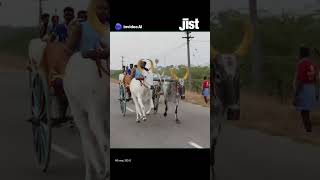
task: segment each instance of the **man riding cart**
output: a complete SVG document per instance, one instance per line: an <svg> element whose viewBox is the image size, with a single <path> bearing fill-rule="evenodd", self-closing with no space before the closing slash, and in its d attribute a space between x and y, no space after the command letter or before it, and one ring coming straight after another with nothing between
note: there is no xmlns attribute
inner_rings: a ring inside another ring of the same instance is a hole
<svg viewBox="0 0 320 180"><path fill-rule="evenodd" d="M129 87L132 79L135 78L135 79L140 81L142 86L145 78L144 75L145 72L143 71L147 71L148 73L149 69L147 68L146 67L146 61L140 60L137 65L133 66L135 67L131 69L131 74L125 73L123 80L123 82L126 88L126 93L127 91L129 96L127 100L127 101L131 100L131 94L130 89Z"/></svg>

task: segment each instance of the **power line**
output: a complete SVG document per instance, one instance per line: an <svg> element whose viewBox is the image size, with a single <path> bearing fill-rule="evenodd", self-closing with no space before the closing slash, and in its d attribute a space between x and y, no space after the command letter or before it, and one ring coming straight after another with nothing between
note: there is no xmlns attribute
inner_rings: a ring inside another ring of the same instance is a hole
<svg viewBox="0 0 320 180"><path fill-rule="evenodd" d="M186 33L187 36L186 37L182 37L182 38L186 38L187 40L187 51L188 63L188 67L190 70L190 39L195 38L191 36L190 37L190 33L192 32L188 31ZM189 89L191 89L191 80L192 82L191 78L191 74L189 74L189 79L188 77L189 83Z"/></svg>
<svg viewBox="0 0 320 180"><path fill-rule="evenodd" d="M178 49L179 49L185 46L186 44L187 46L187 42L184 42L182 43L177 46L161 53L157 54L153 56L148 57L151 58L158 58L160 56L165 57L174 52ZM126 56L126 57L121 56L121 57L129 59L143 59L140 57L133 57L129 56L131 57ZM124 62L123 58L122 60L122 64Z"/></svg>
<svg viewBox="0 0 320 180"><path fill-rule="evenodd" d="M191 41L194 43L210 43L210 41Z"/></svg>
<svg viewBox="0 0 320 180"><path fill-rule="evenodd" d="M192 40L192 42L210 42L210 40Z"/></svg>
<svg viewBox="0 0 320 180"><path fill-rule="evenodd" d="M127 60L124 59L140 59L136 57L135 58L126 56L120 56L121 60L121 63L122 67L126 65L127 65L131 64L129 63L133 61Z"/></svg>
<svg viewBox="0 0 320 180"><path fill-rule="evenodd" d="M157 56L168 56L166 55L170 54L176 50L181 48L185 46L186 45L188 44L185 42L181 44L180 45L170 49L170 50L163 52L158 54Z"/></svg>

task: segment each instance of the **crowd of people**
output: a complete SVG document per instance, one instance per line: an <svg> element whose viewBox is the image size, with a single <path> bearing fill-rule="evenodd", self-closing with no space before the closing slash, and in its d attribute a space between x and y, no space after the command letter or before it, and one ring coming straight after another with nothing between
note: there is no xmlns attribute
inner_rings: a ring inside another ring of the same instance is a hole
<svg viewBox="0 0 320 180"><path fill-rule="evenodd" d="M44 55L44 60L42 64L47 64L46 70L53 71L53 67L60 75L62 73L64 65L60 68L55 67L60 61L51 55L62 48L64 49L61 56L66 56L65 59L69 58L76 52L81 52L83 58L88 58L97 61L99 72L101 71L100 67L101 59L105 59L108 55L109 50L105 51L105 49L110 49L106 44L108 37L107 32L109 20L109 15L105 13L109 10L107 9L99 9L95 10L96 7L91 7L87 10L81 10L77 12L77 17L76 17L74 8L68 6L63 9L63 21L61 22L60 17L56 15L51 16L47 13L41 14L40 35L40 39L44 42L48 43ZM62 44L49 43L50 42L58 42ZM64 47L57 47L62 45ZM91 17L89 12L91 11ZM95 14L97 18L94 18Z"/></svg>
<svg viewBox="0 0 320 180"><path fill-rule="evenodd" d="M71 22L75 20L79 22L80 23L85 22L87 19L87 11L85 10L81 10L77 12L77 17L75 17L75 10L71 7L65 7L63 11L63 14L64 22L60 23L60 17L57 15L52 15L50 19L50 14L46 13L42 14L41 16L40 37L42 40L47 41L54 41L56 40L60 42L65 42L67 37L68 27L68 26ZM51 23L50 21L51 18Z"/></svg>
<svg viewBox="0 0 320 180"><path fill-rule="evenodd" d="M131 64L128 66L123 66L122 68L122 72L124 75L128 75L132 76L132 77L137 79L141 79L143 78L142 74L143 73L139 71L137 63L136 65ZM139 65L140 67L148 72L149 70L146 66L147 63L144 61L143 60L141 65Z"/></svg>

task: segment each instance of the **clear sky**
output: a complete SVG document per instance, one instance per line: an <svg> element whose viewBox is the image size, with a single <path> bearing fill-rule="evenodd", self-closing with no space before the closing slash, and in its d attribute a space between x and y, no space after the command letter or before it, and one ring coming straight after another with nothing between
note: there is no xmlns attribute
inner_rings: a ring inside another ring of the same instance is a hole
<svg viewBox="0 0 320 180"><path fill-rule="evenodd" d="M155 59L155 58L159 59L159 66L179 65L183 64L187 65L188 62L187 57L187 41L184 37L186 33L180 32L111 32L111 46L110 63L111 69L121 69L121 56L124 56L124 61L125 65L131 64L136 64L140 58L144 58ZM192 65L210 65L210 32L192 32L191 34L194 38L190 42L190 57Z"/></svg>
<svg viewBox="0 0 320 180"><path fill-rule="evenodd" d="M23 26L35 26L38 24L39 10L39 0L0 0L2 2L2 6L0 6L0 26L4 25ZM76 12L80 9L87 9L88 4L89 0L43 0L43 11L52 14L56 11L54 10L57 9L58 15L62 16L62 12L64 7L69 6L73 7L76 11Z"/></svg>

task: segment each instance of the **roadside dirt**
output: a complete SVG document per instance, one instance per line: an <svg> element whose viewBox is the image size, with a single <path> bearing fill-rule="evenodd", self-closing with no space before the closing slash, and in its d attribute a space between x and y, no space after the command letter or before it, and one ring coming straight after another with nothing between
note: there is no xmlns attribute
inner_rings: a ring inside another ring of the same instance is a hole
<svg viewBox="0 0 320 180"><path fill-rule="evenodd" d="M1 72L16 71L24 71L26 67L28 61L27 58L20 56L9 55L2 53L0 53L0 70Z"/></svg>
<svg viewBox="0 0 320 180"><path fill-rule="evenodd" d="M301 118L299 112L289 103L280 104L280 101L273 97L269 96L258 95L242 92L241 95L240 110L241 108L241 120L231 123L239 127L252 129L256 129L265 133L275 136L283 136L288 137L298 142L314 144L320 145L320 108L316 109L317 110L311 112L311 119L313 126L313 132L309 133L305 132Z"/></svg>

